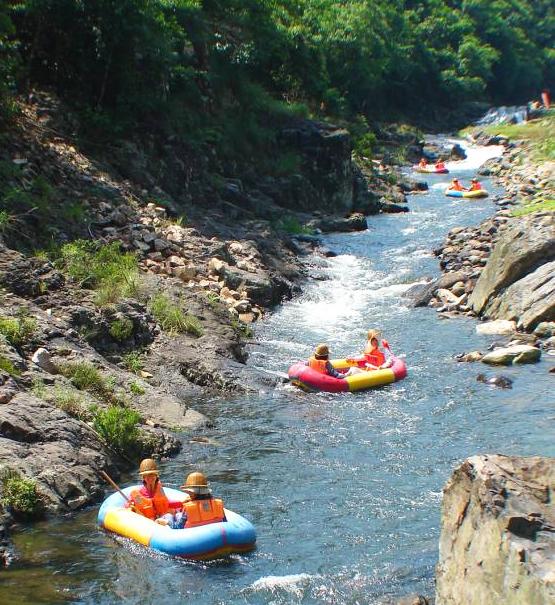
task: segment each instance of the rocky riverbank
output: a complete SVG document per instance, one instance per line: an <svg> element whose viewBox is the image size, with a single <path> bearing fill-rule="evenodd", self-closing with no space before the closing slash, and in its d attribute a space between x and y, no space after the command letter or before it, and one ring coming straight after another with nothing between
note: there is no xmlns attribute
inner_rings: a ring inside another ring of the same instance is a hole
<svg viewBox="0 0 555 605"><path fill-rule="evenodd" d="M6 522L74 511L100 499L105 487L97 472L104 469L116 478L142 455L170 456L180 448L179 434L198 430L211 421L194 410L195 397L210 390L220 394L272 388L276 379L246 366L249 326L274 305L294 294L303 280L310 278L310 266L303 259L319 246L319 232L367 229L366 214L408 210L405 194L425 184L399 179L383 160L378 171L369 163L362 172L353 161L348 131L303 119L284 125L276 151L294 161L295 167L262 176L219 164L217 159L195 158L172 142L138 141L114 142L104 149L74 138L77 120L52 94L38 91L20 103L17 120L4 135L0 163L0 189L4 209L0 216L0 332L0 492ZM9 551L2 547L4 563L11 559Z"/></svg>
<svg viewBox="0 0 555 605"><path fill-rule="evenodd" d="M505 150L502 157L490 160L477 172L495 177L505 189L505 194L493 200L499 208L492 217L473 227L458 227L449 232L443 245L433 251L439 260L443 275L429 284L413 288L408 294L413 299L415 306L431 306L443 317L451 317L463 314L493 321L487 326L478 326L478 330L492 334L503 334L510 345L538 345L549 351L555 349L555 220L555 213L543 201L555 198L555 161L538 162L531 147L521 142L512 143L505 137L478 134L475 139L482 144L504 144ZM475 351L469 355L460 356L461 360L478 360L484 356ZM501 356L510 363L514 356Z"/></svg>

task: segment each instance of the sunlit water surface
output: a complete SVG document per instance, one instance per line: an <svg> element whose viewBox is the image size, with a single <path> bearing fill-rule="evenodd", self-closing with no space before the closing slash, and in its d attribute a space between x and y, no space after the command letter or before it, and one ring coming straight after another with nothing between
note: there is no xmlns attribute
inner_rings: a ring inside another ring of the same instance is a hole
<svg viewBox="0 0 555 605"><path fill-rule="evenodd" d="M379 326L397 354L405 355L410 374L406 380L380 389L354 394L305 394L285 385L256 396L196 402L196 408L215 418L215 427L206 433L211 444L186 442L182 454L162 466L165 483L177 485L187 472L199 468L208 473L214 489L230 507L252 520L258 530L258 550L245 556L204 564L172 560L109 537L95 527L96 510L21 531L15 536L23 561L1 574L0 603L129 603L284 604L307 603L342 604L383 603L389 596L417 592L431 595L437 558L441 489L455 466L468 455L490 453L555 455L553 377L548 375L549 358L539 364L502 370L514 379L513 390L497 390L476 381L478 372L495 373L484 366L456 363L454 353L487 347L492 339L476 335L474 319L440 320L432 309L410 309L402 293L412 284L438 274L437 261L430 252L453 226L474 224L494 212L491 200L468 201L446 198L442 192L449 177L431 175L429 194L410 197L411 213L371 217L369 231L325 237L325 244L339 255L330 260L313 259L314 271L327 279L307 282L303 296L282 306L258 327L249 363L270 372L284 372L293 361L308 357L317 342L327 341L336 357L362 350L366 329ZM494 149L480 148L471 151L469 161L449 164L452 174L468 179ZM485 179L486 186L495 193L495 187Z"/></svg>

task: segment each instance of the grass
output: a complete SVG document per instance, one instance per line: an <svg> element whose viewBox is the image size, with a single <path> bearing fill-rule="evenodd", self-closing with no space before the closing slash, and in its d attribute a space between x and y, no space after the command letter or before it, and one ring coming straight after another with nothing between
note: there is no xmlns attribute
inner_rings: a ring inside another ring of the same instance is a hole
<svg viewBox="0 0 555 605"><path fill-rule="evenodd" d="M16 471L10 470L3 474L2 481L2 496L0 500L3 507L9 509L16 517L29 518L38 516L42 508L40 499L36 487L36 482L32 479L26 478Z"/></svg>
<svg viewBox="0 0 555 605"><path fill-rule="evenodd" d="M10 214L4 210L0 210L0 233L4 233L9 227L12 222L13 218L11 214Z"/></svg>
<svg viewBox="0 0 555 605"><path fill-rule="evenodd" d="M148 304L148 308L162 329L170 334L183 333L187 333L196 336L201 336L203 332L202 324L195 316L185 313L179 304L175 303L169 296L163 293L158 293L153 296Z"/></svg>
<svg viewBox="0 0 555 605"><path fill-rule="evenodd" d="M314 232L314 230L301 224L297 218L293 216L289 215L290 216L285 216L274 223L274 227L276 230L283 231L290 234L295 235L303 234L308 235L312 235Z"/></svg>
<svg viewBox="0 0 555 605"><path fill-rule="evenodd" d="M84 400L78 391L69 387L61 386L56 386L53 395L53 403L60 409L71 416L81 420L90 420L90 415L84 405Z"/></svg>
<svg viewBox="0 0 555 605"><path fill-rule="evenodd" d="M123 297L133 295L136 291L139 274L136 254L122 251L119 242L113 242L103 246L91 241L77 240L61 246L60 255L56 263L62 271L82 287L96 290L95 303L99 306L115 303Z"/></svg>
<svg viewBox="0 0 555 605"><path fill-rule="evenodd" d="M109 332L112 337L119 342L122 342L126 340L133 334L134 326L132 320L126 317L122 317L124 318L117 319L112 322L109 329Z"/></svg>
<svg viewBox="0 0 555 605"><path fill-rule="evenodd" d="M144 364L143 355L140 351L131 351L123 356L122 360L125 367L130 371L137 374L144 368Z"/></svg>
<svg viewBox="0 0 555 605"><path fill-rule="evenodd" d="M0 332L5 338L7 342L13 346L20 346L27 343L35 333L37 328L37 321L33 318L29 317L23 313L19 313L19 315L15 317L0 316Z"/></svg>
<svg viewBox="0 0 555 605"><path fill-rule="evenodd" d="M507 124L486 126L480 129L489 134L494 135L501 135L513 140L523 140L529 143L532 149L533 157L538 161L551 161L555 160L555 110L550 110L544 117L520 124ZM468 133L469 129L465 129L462 133ZM473 126L472 131L477 130Z"/></svg>
<svg viewBox="0 0 555 605"><path fill-rule="evenodd" d="M0 354L0 370L6 372L12 376L19 376L21 373L19 369L15 367L13 363L5 356Z"/></svg>
<svg viewBox="0 0 555 605"><path fill-rule="evenodd" d="M125 455L136 453L140 446L140 434L137 426L141 419L139 414L135 411L125 407L115 406L111 406L105 410L95 407L91 408L94 429L108 445L118 452Z"/></svg>
<svg viewBox="0 0 555 605"><path fill-rule="evenodd" d="M546 200L534 201L530 203L520 206L512 210L512 216L517 217L524 216L535 212L548 211L555 211L555 199L548 199Z"/></svg>
<svg viewBox="0 0 555 605"><path fill-rule="evenodd" d="M136 382L133 382L129 384L129 389L133 395L144 395L146 391L145 390L140 384Z"/></svg>
<svg viewBox="0 0 555 605"><path fill-rule="evenodd" d="M247 324L237 319L231 319L231 325L235 332L240 336L246 338L251 338L254 336L254 332L251 327Z"/></svg>

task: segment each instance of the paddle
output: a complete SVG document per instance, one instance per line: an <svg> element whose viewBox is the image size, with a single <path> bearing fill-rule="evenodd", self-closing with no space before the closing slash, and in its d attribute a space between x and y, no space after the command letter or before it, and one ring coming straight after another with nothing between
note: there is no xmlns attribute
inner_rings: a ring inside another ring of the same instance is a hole
<svg viewBox="0 0 555 605"><path fill-rule="evenodd" d="M126 501L130 503L131 502L129 498L119 487L110 477L107 473L101 470L100 469L99 473L113 488L123 496Z"/></svg>

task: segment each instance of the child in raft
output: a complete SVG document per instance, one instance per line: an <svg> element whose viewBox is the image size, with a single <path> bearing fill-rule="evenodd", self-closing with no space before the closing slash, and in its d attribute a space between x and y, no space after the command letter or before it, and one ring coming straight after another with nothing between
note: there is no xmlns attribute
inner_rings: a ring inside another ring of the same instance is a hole
<svg viewBox="0 0 555 605"><path fill-rule="evenodd" d="M439 171L440 170L445 170L446 168L445 164L442 160L438 160L435 164L435 169Z"/></svg>
<svg viewBox="0 0 555 605"><path fill-rule="evenodd" d="M422 157L418 164L418 167L421 169L426 169L427 167L427 160L423 157Z"/></svg>
<svg viewBox="0 0 555 605"><path fill-rule="evenodd" d="M449 187L448 188L449 190L458 191L468 191L468 188L464 187L457 178L453 178L451 183Z"/></svg>
<svg viewBox="0 0 555 605"><path fill-rule="evenodd" d="M363 357L355 358L348 358L347 361L354 363L365 370L372 370L389 368L393 363L390 349L386 340L382 340L383 351L379 349L379 342L378 338L379 334L378 330L370 329L367 334L367 342L365 348Z"/></svg>
<svg viewBox="0 0 555 605"><path fill-rule="evenodd" d="M328 375L337 378L344 378L359 371L358 368L352 368L347 372L341 372L335 369L329 360L329 349L328 345L322 343L317 346L313 355L306 363L310 368L320 373Z"/></svg>
<svg viewBox="0 0 555 605"><path fill-rule="evenodd" d="M472 191L478 191L483 189L482 185L476 178L472 178L474 179L471 179L471 185L469 190Z"/></svg>

